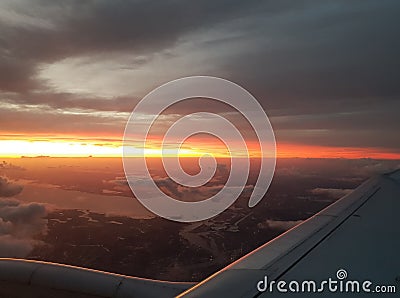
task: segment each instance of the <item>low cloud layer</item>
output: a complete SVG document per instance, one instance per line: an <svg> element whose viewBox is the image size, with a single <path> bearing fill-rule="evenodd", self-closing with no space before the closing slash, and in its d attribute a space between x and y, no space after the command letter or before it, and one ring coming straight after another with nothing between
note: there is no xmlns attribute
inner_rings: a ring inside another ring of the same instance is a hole
<svg viewBox="0 0 400 298"><path fill-rule="evenodd" d="M351 189L344 189L326 188L316 188L309 191L313 194L318 195L324 195L334 199L336 199L340 198L349 193L353 190Z"/></svg>
<svg viewBox="0 0 400 298"><path fill-rule="evenodd" d="M265 223L261 223L257 226L260 228L268 228L277 230L281 231L285 231L303 222L302 220L292 221L272 220L269 219L264 222Z"/></svg>
<svg viewBox="0 0 400 298"><path fill-rule="evenodd" d="M300 178L304 178L317 179L322 177L337 180L361 181L378 174L381 174L395 170L400 168L400 160L377 160L365 158L366 159L330 159L326 160L322 159L310 159L306 160L302 159L296 159L278 160L278 165L274 175L277 177L283 177L295 179Z"/></svg>
<svg viewBox="0 0 400 298"><path fill-rule="evenodd" d="M13 183L4 177L0 177L0 257L25 257L31 252L35 245L42 243L34 238L41 234L46 233L47 229L47 219L43 218L47 215L47 209L46 205L32 202L33 203L23 203L16 199L9 197L16 195L22 191L22 186Z"/></svg>
<svg viewBox="0 0 400 298"><path fill-rule="evenodd" d="M10 197L14 196L18 194L22 191L23 187L17 184L14 184L8 181L8 179L3 177L0 177L0 198L3 197Z"/></svg>
<svg viewBox="0 0 400 298"><path fill-rule="evenodd" d="M13 164L5 161L4 160L1 164L0 162L0 169L3 170L16 170L21 171L25 170L24 168Z"/></svg>

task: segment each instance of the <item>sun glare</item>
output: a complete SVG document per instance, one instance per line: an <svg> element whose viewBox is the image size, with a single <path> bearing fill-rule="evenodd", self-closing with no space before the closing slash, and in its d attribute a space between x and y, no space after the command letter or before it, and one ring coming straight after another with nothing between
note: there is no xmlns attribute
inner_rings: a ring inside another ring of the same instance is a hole
<svg viewBox="0 0 400 298"><path fill-rule="evenodd" d="M122 143L118 142L105 142L101 143L92 141L56 140L0 140L0 156L10 158L45 156L56 157L122 157L123 151ZM387 159L400 159L400 154L396 152L391 152L383 151L378 148L360 148L309 146L304 146L293 144L281 144L277 145L277 158L291 158L295 157L306 158L364 158ZM210 154L217 158L222 157L243 157L243 153L235 152L231 155L225 148L209 142L201 144L197 142L195 143L188 143L180 148L172 148L171 146L166 149L162 150L159 145L154 144L143 149L133 147L130 156L163 157L175 156L184 157L199 157L205 154ZM249 145L249 157L260 157L259 150L252 145Z"/></svg>
<svg viewBox="0 0 400 298"><path fill-rule="evenodd" d="M36 141L14 140L0 140L0 157L17 158L22 156L27 157L45 156L56 157L86 157L90 156L95 157L121 157L123 152L121 143L113 144L108 143L104 144L73 141ZM139 156L154 157L167 156L196 157L211 153L205 150L184 149L186 148L174 149L146 148L142 150L138 148L132 148L133 156ZM213 153L216 157L225 155L214 152Z"/></svg>
<svg viewBox="0 0 400 298"><path fill-rule="evenodd" d="M108 146L97 144L84 143L80 142L62 141L35 141L13 140L8 141L4 140L0 142L0 156L7 157L19 157L24 156L29 157L40 156L63 157L72 157L95 156L104 157L121 156L122 152L121 147L115 146Z"/></svg>

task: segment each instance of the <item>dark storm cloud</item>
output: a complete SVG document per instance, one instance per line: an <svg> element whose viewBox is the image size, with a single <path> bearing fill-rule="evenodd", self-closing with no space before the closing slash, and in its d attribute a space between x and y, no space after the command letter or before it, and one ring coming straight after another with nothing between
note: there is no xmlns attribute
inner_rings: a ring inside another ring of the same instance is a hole
<svg viewBox="0 0 400 298"><path fill-rule="evenodd" d="M17 59L12 57L6 57L2 55L0 57L0 70L1 68L0 77L0 90L16 91L16 92L33 88L38 84L35 81L32 77L34 73L34 66L31 62Z"/></svg>
<svg viewBox="0 0 400 298"><path fill-rule="evenodd" d="M140 90L130 98L126 97L105 98L93 96L85 97L79 94L57 92L57 87L38 77L38 71L43 65L63 61L67 58L85 57L95 63L105 57L110 60L123 53L128 53L136 58L122 66L127 69L145 66L151 61L153 54L163 52L166 59L181 56L192 63L194 75L197 65L205 64L190 52L178 52L175 47L185 43L191 44L204 56L211 69L207 74L228 78L250 90L261 103L269 115L279 141L345 146L375 146L400 149L400 139L395 137L400 125L398 118L400 87L398 80L400 69L398 55L400 48L398 12L400 7L399 1L200 1L59 1L37 0L24 3L3 2L0 6L0 89L7 93L0 94L0 101L22 105L44 105L56 109L83 109L105 111L130 112L145 90ZM154 86L161 82L157 75L167 70L153 66L150 70L154 75ZM19 131L11 128L2 118L2 131ZM42 122L45 131L49 126L47 121L37 121L36 127ZM183 105L179 111L183 113L192 107ZM197 40L202 34L210 37L203 40ZM88 122L94 125L96 121L88 118Z"/></svg>
<svg viewBox="0 0 400 298"><path fill-rule="evenodd" d="M106 53L128 50L137 55L161 50L172 46L182 37L198 30L210 28L221 29L229 22L233 28L244 33L242 38L248 48L238 60L226 60L224 67L233 69L232 76L244 79L250 75L255 89L265 92L290 97L320 95L333 97L354 93L364 95L392 95L398 93L398 84L393 84L399 63L396 58L399 48L397 12L399 5L396 1L339 1L329 4L316 1L277 2L233 1L204 1L200 2L180 1L90 1L86 2L76 1L64 2L43 0L12 8L17 12L40 19L48 18L49 26L19 26L5 22L1 26L2 67L7 70L11 70L1 83L4 88L14 90L17 85L29 87L31 83L18 83L18 77L30 78L33 67L42 62L51 62L78 55ZM212 48L219 40L206 44ZM32 10L33 5L38 9Z"/></svg>
<svg viewBox="0 0 400 298"><path fill-rule="evenodd" d="M295 12L289 11L279 15L257 21L260 26L250 33L254 41L249 59L239 59L226 65L240 78L242 73L247 77L251 75L249 83L263 98L267 95L271 100L265 100L270 108L282 108L289 107L288 102L295 104L296 111L302 113L302 105L306 110L318 105L318 110L335 107L337 100L344 101L351 106L356 97L362 97L369 101L377 101L384 97L399 96L400 87L397 83L400 63L396 56L400 49L399 30L399 23L397 15L400 5L397 1L336 1L332 3L317 1ZM328 107L324 107L328 99L328 103Z"/></svg>
<svg viewBox="0 0 400 298"><path fill-rule="evenodd" d="M288 142L309 144L314 143L321 145L332 146L336 146L341 145L357 147L383 147L390 148L395 151L400 152L400 140L396 137L400 128L400 124L398 120L398 116L400 108L400 101L389 101L371 103L369 107L360 107L351 111L347 111L342 107L342 112L328 112L310 113L302 115L293 115L272 117L271 121L277 133L278 140L284 140Z"/></svg>
<svg viewBox="0 0 400 298"><path fill-rule="evenodd" d="M77 113L63 113L62 111L40 110L34 109L18 110L0 109L0 116L1 122L7 123L7 127L11 127L13 131L34 135L43 135L62 134L66 135L71 134L75 134L83 136L88 136L92 135L100 138L106 136L122 135L124 126L128 117L123 117L119 120L114 118L112 114L103 116L96 116L87 111L83 114ZM102 133L99 137L99 129ZM4 129L1 126L0 132ZM5 129L4 133L8 132Z"/></svg>
<svg viewBox="0 0 400 298"><path fill-rule="evenodd" d="M3 69L10 70L9 74L4 73L0 78L0 89L14 91L20 89L27 89L32 86L31 81L36 66L40 63L53 62L64 58L88 54L92 55L120 51L128 51L137 55L143 53L147 55L169 47L175 44L182 35L205 26L212 26L217 23L234 18L247 11L256 9L247 5L242 1L203 1L199 2L179 1L84 1L30 1L24 5L12 5L3 9L11 9L20 15L40 20L47 19L48 26L34 26L34 22L30 26L1 22L0 32L1 40L0 44L1 56L0 64Z"/></svg>

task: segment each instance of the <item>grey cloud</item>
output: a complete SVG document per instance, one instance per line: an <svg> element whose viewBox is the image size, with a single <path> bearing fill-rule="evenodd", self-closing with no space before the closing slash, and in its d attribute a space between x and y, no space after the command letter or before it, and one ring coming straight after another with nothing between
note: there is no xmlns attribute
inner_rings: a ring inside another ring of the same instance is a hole
<svg viewBox="0 0 400 298"><path fill-rule="evenodd" d="M20 185L11 183L8 179L4 177L0 177L0 198L3 197L11 197L16 195L20 193L23 189L24 188Z"/></svg>
<svg viewBox="0 0 400 298"><path fill-rule="evenodd" d="M33 248L37 243L38 242L31 239L20 239L16 238L11 235L0 235L0 256L3 257L25 257L31 252Z"/></svg>
<svg viewBox="0 0 400 298"><path fill-rule="evenodd" d="M185 34L205 26L210 27L216 24L236 17L249 9L255 9L240 1L205 1L199 2L177 1L97 1L91 2L71 1L67 3L60 1L39 1L28 2L23 5L10 5L2 9L11 9L20 15L35 18L39 21L46 19L51 25L47 27L39 26L20 26L2 21L0 33L2 37L1 48L1 65L14 60L13 68L15 80L1 80L0 87L4 90L14 90L18 88L29 89L29 83L39 63L49 63L69 57L91 54L101 54L119 51L131 51L135 56L143 53L147 55L172 46ZM18 70L18 66L22 61L24 69Z"/></svg>
<svg viewBox="0 0 400 298"><path fill-rule="evenodd" d="M300 70L309 65L306 59L298 59L300 54L307 54L310 47L319 53L326 53L320 48L312 48L321 44L333 52L335 48L330 47L334 42L339 49L344 46L336 42L339 37L355 44L353 33L361 32L358 39L364 40L368 35L367 28L375 26L375 21L371 21L370 15L377 11L385 13L386 18L392 16L389 7L397 4L385 1L384 5L366 1L361 6L360 3L337 2L334 6L311 1L282 1L278 3L267 1L262 3L254 1L204 1L197 3L185 1L165 1L161 2L141 1L101 1L89 2L71 1L67 3L56 1L31 1L28 6L11 7L22 15L33 16L40 20L47 19L54 25L48 28L37 26L17 26L3 23L2 43L4 51L13 57L19 57L28 61L54 61L73 56L88 53L104 53L121 50L132 50L135 55L142 52L147 53L170 47L184 36L198 30L207 28L222 29L229 25L235 29L244 32L243 37L255 37L254 43L248 43L249 51L255 54L251 59L241 59L230 64L239 65L241 60L249 66L255 63L266 62L265 57L273 61L277 56L283 60L292 58L295 63L284 63L278 68L293 70L294 66L301 64ZM313 55L320 58L323 68L327 63L334 64L338 61ZM394 20L388 18L379 21L382 28ZM332 57L341 62L339 54ZM271 74L271 70L266 68L266 74ZM271 45L266 46L265 41L270 41ZM369 49L361 55L367 56ZM33 12L32 6L38 7ZM206 43L212 47L214 43ZM347 30L341 30L348 25ZM319 62L312 65L318 66Z"/></svg>
<svg viewBox="0 0 400 298"><path fill-rule="evenodd" d="M226 181L229 176L229 171L225 164L218 164L214 177L210 181L203 185L198 187L189 187L183 186L175 182L169 177L158 177L154 178L155 182L160 189L168 195L179 200L188 201L199 201L203 200L208 199L220 192L223 188L227 188L225 185ZM241 196L246 197L250 196L253 191L254 187L252 184L248 183L243 189ZM239 186L230 186L232 189ZM227 192L229 194L229 188Z"/></svg>
<svg viewBox="0 0 400 298"><path fill-rule="evenodd" d="M26 169L20 166L15 165L6 161L2 161L4 162L0 163L0 170L13 170L22 171L26 170Z"/></svg>
<svg viewBox="0 0 400 298"><path fill-rule="evenodd" d="M37 245L42 242L35 240L35 236L46 233L47 229L47 220L43 218L47 214L46 205L35 203L22 203L17 200L0 200L0 257L24 257Z"/></svg>
<svg viewBox="0 0 400 298"><path fill-rule="evenodd" d="M76 133L82 136L98 136L98 130L102 131L102 136L117 136L122 135L127 116L122 114L120 120L116 119L113 113L105 115L96 115L93 110L89 110L81 111L77 110L68 112L67 111L47 109L38 110L37 108L23 110L22 108L18 110L5 108L0 108L0 123L5 123L0 128L0 133L21 132L26 134L33 133L37 135L52 135L61 133L66 135Z"/></svg>
<svg viewBox="0 0 400 298"><path fill-rule="evenodd" d="M0 27L0 89L15 93L2 96L2 101L20 104L46 105L52 108L71 108L106 111L130 112L144 90L139 90L134 99L122 98L93 98L57 92L36 77L36 72L40 66L67 58L84 56L95 61L121 53L131 53L134 58L122 66L127 69L147 65L154 53L166 52L165 58L179 55L188 61L195 74L198 63L191 52L180 52L175 49L177 45L192 44L211 66L209 75L223 76L242 85L252 92L271 116L277 117L271 121L277 132L278 141L310 143L325 145L400 148L399 139L394 137L399 128L397 113L400 88L398 83L400 42L398 35L399 23L397 13L400 6L398 1L275 1L164 1L160 2L144 1L73 1L67 2L38 0L23 4L11 4L6 8L16 12L21 23L5 18ZM152 70L156 86L165 71L156 65ZM207 35L203 41L197 37Z"/></svg>
<svg viewBox="0 0 400 298"><path fill-rule="evenodd" d="M41 105L47 108L58 109L80 109L86 111L104 111L127 112L131 112L140 99L134 96L128 97L123 97L103 98L101 97L77 95L72 93L48 92L41 92L31 93L27 92L27 93L0 94L0 97L4 103L24 105Z"/></svg>
<svg viewBox="0 0 400 298"><path fill-rule="evenodd" d="M293 227L303 222L302 220L294 221L289 221L273 220L269 219L264 222L259 224L258 225L259 228L266 228L275 229L280 231L284 231L288 230Z"/></svg>
<svg viewBox="0 0 400 298"><path fill-rule="evenodd" d="M329 196L331 198L336 199L340 198L349 193L353 190L351 189L344 189L326 188L315 188L310 191L312 194L317 195Z"/></svg>
<svg viewBox="0 0 400 298"><path fill-rule="evenodd" d="M168 177L154 177L154 181L161 191L172 197L180 200L189 201L198 201L206 199L214 195L218 192L223 188L223 184L216 184L219 179L214 177L210 183L204 186L193 188L181 186ZM104 193L111 193L109 194L119 193L120 195L125 194L132 195L127 181L125 177L117 177L115 180L103 181L104 189L101 191Z"/></svg>
<svg viewBox="0 0 400 298"><path fill-rule="evenodd" d="M0 70L1 68L0 77L0 90L6 90L11 91L18 92L22 90L28 90L34 88L36 85L35 79L32 77L34 74L33 64L28 61L20 60L18 58L10 57L6 57L2 55L0 50Z"/></svg>
<svg viewBox="0 0 400 298"><path fill-rule="evenodd" d="M350 129L362 130L367 129L375 129L380 130L385 129L392 130L396 130L400 129L400 124L397 120L398 113L397 112L400 108L400 101L390 101L385 103L385 105L370 104L369 108L365 107L360 108L356 111L349 110L341 112L320 111L319 113L308 113L296 115L275 116L271 117L271 121L277 129L313 129L317 128L322 129L337 129L341 130Z"/></svg>
<svg viewBox="0 0 400 298"><path fill-rule="evenodd" d="M310 178L314 180L323 177L330 178L334 180L341 180L356 181L360 182L365 179L369 178L374 175L381 174L400 168L400 160L376 160L367 158L361 159L293 159L291 158L278 160L277 167L275 174L278 179L286 177L291 179Z"/></svg>
<svg viewBox="0 0 400 298"><path fill-rule="evenodd" d="M127 181L125 177L116 177L115 179L111 180L103 180L102 183L104 187L102 191L103 193L108 194L115 194L131 196L132 194Z"/></svg>
<svg viewBox="0 0 400 298"><path fill-rule="evenodd" d="M219 192L224 188L230 173L230 171L226 164L218 164L214 176L206 183L198 187L187 187L177 183L168 176L153 175L153 180L159 189L168 195L178 200L187 201L189 202L205 200L213 196ZM102 181L104 187L102 191L104 193L113 194L117 193L121 195L126 195L130 196L132 195L127 181L125 177L116 177L115 179ZM244 188L241 194L242 197L246 197L250 196L254 188L253 184L247 183ZM230 186L233 188L241 186Z"/></svg>
<svg viewBox="0 0 400 298"><path fill-rule="evenodd" d="M35 240L35 237L40 234L46 233L47 229L47 220L44 218L47 213L47 205L36 203L23 203L16 199L12 198L0 198L0 257L24 257L37 245L42 242ZM9 182L8 179L0 177L0 197L9 197L18 194L22 189L22 187L16 184Z"/></svg>
<svg viewBox="0 0 400 298"><path fill-rule="evenodd" d="M264 105L269 108L284 109L292 105L296 108L303 106L318 106L321 110L327 102L346 99L347 104L351 106L358 97L375 97L375 102L383 97L398 96L400 90L396 81L399 63L395 57L400 48L400 43L398 37L398 20L396 12L399 8L398 1L353 1L338 1L331 3L316 1L303 6L302 10L296 12L288 11L283 15L276 15L269 18L259 18L258 22L251 25L253 29L252 57L248 59L236 59L235 63L227 63L226 67L230 68L233 76L249 82L252 90L265 99Z"/></svg>
<svg viewBox="0 0 400 298"><path fill-rule="evenodd" d="M346 129L332 129L326 130L317 128L308 130L306 129L299 129L277 130L276 134L277 142L281 141L292 142L298 144L316 144L322 146L368 148L374 149L378 152L392 152L399 153L400 144L399 139L395 137L398 130L394 129L354 129L350 128Z"/></svg>

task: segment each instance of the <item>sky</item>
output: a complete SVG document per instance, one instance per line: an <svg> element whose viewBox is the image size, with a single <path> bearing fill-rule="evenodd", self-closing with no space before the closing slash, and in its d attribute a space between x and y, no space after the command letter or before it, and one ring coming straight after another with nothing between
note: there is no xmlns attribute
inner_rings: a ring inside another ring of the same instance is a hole
<svg viewBox="0 0 400 298"><path fill-rule="evenodd" d="M175 1L114 1L4 0L0 5L0 156L42 155L61 156L120 156L122 135L130 113L141 98L156 87L171 80L191 75L205 75L221 77L235 82L248 90L257 98L268 115L275 132L279 157L343 157L400 158L400 148L398 111L400 110L399 59L400 46L398 13L400 6L399 1L239 1L235 0ZM173 107L163 116L153 138L159 140L163 131L172 121L196 110L204 110L204 105L193 103ZM214 148L215 140L199 137L188 146L190 155L200 151L199 147ZM223 107L210 104L207 108L221 113L226 112Z"/></svg>

